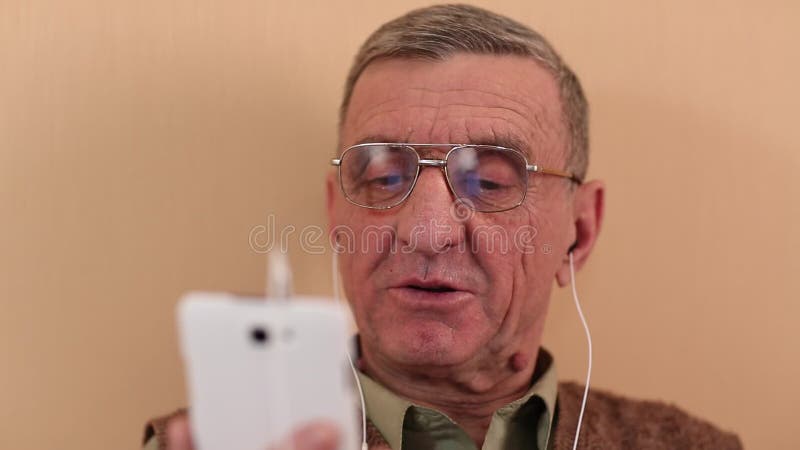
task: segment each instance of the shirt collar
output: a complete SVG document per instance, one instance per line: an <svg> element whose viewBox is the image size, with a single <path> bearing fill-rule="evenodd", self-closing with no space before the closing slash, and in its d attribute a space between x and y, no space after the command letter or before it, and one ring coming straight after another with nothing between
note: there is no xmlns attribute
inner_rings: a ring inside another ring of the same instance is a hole
<svg viewBox="0 0 800 450"><path fill-rule="evenodd" d="M515 415L522 407L536 398L544 403L545 407L536 424L525 424L536 426L536 440L539 448L545 449L550 437L558 387L556 370L552 356L544 348L540 348L531 386L523 396L500 408L495 412L485 441L484 448L494 447L491 442L501 443L507 437ZM381 433L392 449L398 450L402 447L404 422L409 408L414 407L415 411L429 409L415 405L413 402L398 396L359 370L359 377L364 393L367 416Z"/></svg>

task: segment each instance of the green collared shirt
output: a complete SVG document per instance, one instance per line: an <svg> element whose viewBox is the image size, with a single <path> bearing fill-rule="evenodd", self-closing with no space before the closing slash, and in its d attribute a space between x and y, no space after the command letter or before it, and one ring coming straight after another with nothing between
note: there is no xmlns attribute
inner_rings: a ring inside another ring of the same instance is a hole
<svg viewBox="0 0 800 450"><path fill-rule="evenodd" d="M381 433L393 450L477 450L476 445L461 427L441 412L415 404L396 395L365 374L359 373L366 404L367 416ZM537 367L530 388L522 397L498 409L493 415L481 450L547 449L553 418L558 386L555 366L548 352L541 348L537 363Z"/></svg>

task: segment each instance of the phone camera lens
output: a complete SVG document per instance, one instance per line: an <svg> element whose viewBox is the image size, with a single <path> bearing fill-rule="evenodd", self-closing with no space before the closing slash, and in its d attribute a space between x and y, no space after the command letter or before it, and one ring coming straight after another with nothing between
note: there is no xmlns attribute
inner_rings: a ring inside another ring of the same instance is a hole
<svg viewBox="0 0 800 450"><path fill-rule="evenodd" d="M250 336L253 342L257 345L264 345L269 339L269 334L265 328L261 327L255 327L250 331Z"/></svg>

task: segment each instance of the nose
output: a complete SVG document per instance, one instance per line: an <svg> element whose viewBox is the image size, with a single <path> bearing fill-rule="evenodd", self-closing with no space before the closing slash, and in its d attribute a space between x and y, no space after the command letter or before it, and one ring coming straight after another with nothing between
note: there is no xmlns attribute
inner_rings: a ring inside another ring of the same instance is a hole
<svg viewBox="0 0 800 450"><path fill-rule="evenodd" d="M439 168L423 166L420 170L419 177L413 190L404 203L398 207L396 219L397 237L404 251L411 252L421 252L427 254L440 253L464 243L465 233L462 216L456 208L455 199L447 183L443 170Z"/></svg>

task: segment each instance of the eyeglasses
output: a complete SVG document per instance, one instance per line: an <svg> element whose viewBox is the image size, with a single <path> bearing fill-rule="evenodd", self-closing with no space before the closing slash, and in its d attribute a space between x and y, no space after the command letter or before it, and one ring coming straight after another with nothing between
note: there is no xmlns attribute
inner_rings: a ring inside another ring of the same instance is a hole
<svg viewBox="0 0 800 450"><path fill-rule="evenodd" d="M504 147L485 145L382 143L366 143L347 148L339 158L331 160L331 164L338 167L341 190L348 201L358 206L373 209L388 209L400 204L409 197L417 181L421 167L425 166L442 168L451 191L457 199L476 211L483 212L497 212L509 210L522 204L527 194L529 173L534 173L562 177L579 184L581 180L572 173L551 169L529 164L525 155L514 149ZM417 148L443 147L450 148L444 159L421 159Z"/></svg>

